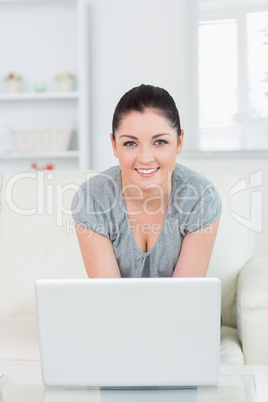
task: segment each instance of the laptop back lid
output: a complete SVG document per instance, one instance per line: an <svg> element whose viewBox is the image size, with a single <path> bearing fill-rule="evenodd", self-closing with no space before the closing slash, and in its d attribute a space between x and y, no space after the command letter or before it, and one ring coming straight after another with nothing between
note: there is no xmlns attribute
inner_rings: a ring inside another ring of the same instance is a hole
<svg viewBox="0 0 268 402"><path fill-rule="evenodd" d="M106 387L127 386L187 386L212 385L217 383L219 375L220 341L220 281L214 278L125 278L121 279L41 280L37 281L36 288L42 373L44 384L52 386L102 386Z"/></svg>

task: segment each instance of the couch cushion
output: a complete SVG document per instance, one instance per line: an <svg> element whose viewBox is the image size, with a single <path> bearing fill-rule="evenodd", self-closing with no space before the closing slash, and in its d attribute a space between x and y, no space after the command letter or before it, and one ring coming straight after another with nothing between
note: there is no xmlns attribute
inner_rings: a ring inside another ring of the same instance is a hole
<svg viewBox="0 0 268 402"><path fill-rule="evenodd" d="M241 271L239 276L238 283L237 308L238 314L237 325L240 339L243 344L244 355L245 363L251 365L268 364L268 256L261 256L251 260Z"/></svg>
<svg viewBox="0 0 268 402"><path fill-rule="evenodd" d="M86 276L71 214L71 203L74 193L80 184L90 176L85 172L34 171L9 174L4 174L2 180L2 188L0 206L0 315L34 314L36 310L34 287L35 281L39 278L82 278Z"/></svg>
<svg viewBox="0 0 268 402"><path fill-rule="evenodd" d="M253 255L254 247L254 233L250 228L246 226L247 221L250 217L251 209L251 194L249 189L243 187L244 179L231 174L216 172L212 172L203 174L216 185L221 197L223 210L218 232L207 275L221 278L222 288L222 313L223 323L229 326L236 327L236 291L238 275L241 269L250 259ZM240 222L239 217L245 217L245 225Z"/></svg>
<svg viewBox="0 0 268 402"><path fill-rule="evenodd" d="M0 361L7 361L20 362L29 361L36 362L40 361L39 349L38 334L37 320L36 316L12 316L8 317L0 317Z"/></svg>
<svg viewBox="0 0 268 402"><path fill-rule="evenodd" d="M221 365L244 365L244 359L240 341L237 330L233 328L226 326L222 326L221 336L220 359Z"/></svg>

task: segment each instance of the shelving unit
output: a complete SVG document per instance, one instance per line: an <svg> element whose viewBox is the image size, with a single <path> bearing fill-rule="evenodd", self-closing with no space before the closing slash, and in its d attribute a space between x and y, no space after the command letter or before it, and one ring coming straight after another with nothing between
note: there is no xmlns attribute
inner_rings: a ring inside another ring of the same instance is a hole
<svg viewBox="0 0 268 402"><path fill-rule="evenodd" d="M0 0L0 24L1 28L0 43L0 52L4 56L0 63L0 161L0 171L30 169L33 162L39 165L53 164L56 169L90 169L89 94L89 34L88 11L86 1L82 0ZM18 152L12 134L12 129L60 128L61 127L74 127L74 133L69 150L62 152ZM75 87L73 91L67 92L59 91L55 77L62 72L69 72L75 76ZM22 76L22 86L19 92L12 94L6 92L4 78L11 73L15 73ZM36 92L35 88L38 82L43 82L46 88L45 92Z"/></svg>

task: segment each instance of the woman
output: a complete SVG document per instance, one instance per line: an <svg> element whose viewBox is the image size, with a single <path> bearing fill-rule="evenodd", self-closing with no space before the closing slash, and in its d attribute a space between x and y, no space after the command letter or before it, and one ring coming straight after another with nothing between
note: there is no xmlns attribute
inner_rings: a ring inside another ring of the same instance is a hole
<svg viewBox="0 0 268 402"><path fill-rule="evenodd" d="M86 270L89 277L190 277L200 277L206 275L218 227L221 210L221 203L218 193L209 181L191 170L176 163L176 157L182 150L184 132L181 128L179 114L173 98L163 89L146 84L129 90L120 100L114 112L111 139L114 155L119 161L119 165L111 168L84 183L74 197L72 208L80 247Z"/></svg>

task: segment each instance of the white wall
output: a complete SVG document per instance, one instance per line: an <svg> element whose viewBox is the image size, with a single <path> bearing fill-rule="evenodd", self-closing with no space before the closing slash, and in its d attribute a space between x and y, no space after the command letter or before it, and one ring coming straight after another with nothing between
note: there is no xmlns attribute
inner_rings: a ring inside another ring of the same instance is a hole
<svg viewBox="0 0 268 402"><path fill-rule="evenodd" d="M104 169L116 163L109 145L109 137L114 109L121 96L128 90L137 85L144 83L164 87L172 94L182 114L186 114L188 109L185 99L185 92L189 90L187 64L184 59L189 56L188 45L189 40L187 18L189 11L190 0L137 0L133 1L119 0L86 0L89 7L91 31L90 45L91 49L91 103L92 167L98 169Z"/></svg>

